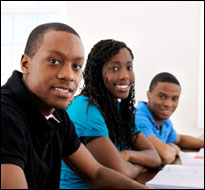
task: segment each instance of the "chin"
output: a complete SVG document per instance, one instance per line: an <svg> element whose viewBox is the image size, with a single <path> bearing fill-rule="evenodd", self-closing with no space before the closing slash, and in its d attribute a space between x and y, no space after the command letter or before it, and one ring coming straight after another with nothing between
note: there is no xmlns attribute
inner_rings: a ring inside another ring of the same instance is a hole
<svg viewBox="0 0 205 190"><path fill-rule="evenodd" d="M67 109L68 105L69 105L70 101L68 102L60 103L52 105L57 109Z"/></svg>
<svg viewBox="0 0 205 190"><path fill-rule="evenodd" d="M118 98L120 99L124 99L128 98L128 94L127 96L119 96Z"/></svg>
<svg viewBox="0 0 205 190"><path fill-rule="evenodd" d="M171 117L161 117L161 120L166 120L170 118Z"/></svg>

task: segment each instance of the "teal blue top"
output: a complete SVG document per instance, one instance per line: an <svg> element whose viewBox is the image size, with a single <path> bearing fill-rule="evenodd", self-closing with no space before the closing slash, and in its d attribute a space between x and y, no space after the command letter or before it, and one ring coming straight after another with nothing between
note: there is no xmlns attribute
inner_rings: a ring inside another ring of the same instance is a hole
<svg viewBox="0 0 205 190"><path fill-rule="evenodd" d="M101 136L108 137L109 139L109 134L108 129L103 116L96 106L93 104L88 105L89 98L85 96L82 95L75 98L75 99L70 106L68 106L67 110L66 110L70 118L74 124L78 137L97 137ZM79 177L69 168L66 165L62 160L61 172L60 181L60 189L89 189L89 186ZM135 132L136 133L139 131L137 126ZM118 101L118 106L120 105ZM117 146L118 150L120 149Z"/></svg>

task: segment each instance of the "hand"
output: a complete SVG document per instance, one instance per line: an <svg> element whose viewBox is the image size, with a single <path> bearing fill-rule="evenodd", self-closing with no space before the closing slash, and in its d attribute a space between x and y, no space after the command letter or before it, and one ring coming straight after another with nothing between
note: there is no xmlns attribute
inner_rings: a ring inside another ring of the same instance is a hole
<svg viewBox="0 0 205 190"><path fill-rule="evenodd" d="M176 155L179 155L180 150L181 150L179 146L173 143L166 143L169 145L173 148L175 149L176 153Z"/></svg>
<svg viewBox="0 0 205 190"><path fill-rule="evenodd" d="M143 172L144 172L144 167L140 165L136 164L131 164L130 162L126 162L131 165L133 166L131 167L135 167L137 172L137 176L138 175Z"/></svg>
<svg viewBox="0 0 205 190"><path fill-rule="evenodd" d="M124 161L129 161L129 151L127 150L122 150L124 151L120 151L120 154Z"/></svg>

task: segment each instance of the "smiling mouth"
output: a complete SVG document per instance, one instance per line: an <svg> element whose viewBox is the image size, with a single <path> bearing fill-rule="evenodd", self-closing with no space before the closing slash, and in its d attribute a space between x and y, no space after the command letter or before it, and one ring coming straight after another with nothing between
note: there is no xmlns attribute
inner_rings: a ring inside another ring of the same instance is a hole
<svg viewBox="0 0 205 190"><path fill-rule="evenodd" d="M129 90L129 86L131 85L125 84L116 84L115 86L118 91L127 92Z"/></svg>
<svg viewBox="0 0 205 190"><path fill-rule="evenodd" d="M163 115L169 116L169 114L170 116L172 112L168 110L162 110Z"/></svg>
<svg viewBox="0 0 205 190"><path fill-rule="evenodd" d="M116 85L117 88L127 89L129 86L130 85Z"/></svg>
<svg viewBox="0 0 205 190"><path fill-rule="evenodd" d="M68 89L60 88L54 88L54 90L59 92L67 94L65 93L72 93L74 91L72 89Z"/></svg>
<svg viewBox="0 0 205 190"><path fill-rule="evenodd" d="M71 97L73 94L74 90L70 88L56 87L54 87L53 90L56 96L57 94L58 97L67 98L71 98Z"/></svg>

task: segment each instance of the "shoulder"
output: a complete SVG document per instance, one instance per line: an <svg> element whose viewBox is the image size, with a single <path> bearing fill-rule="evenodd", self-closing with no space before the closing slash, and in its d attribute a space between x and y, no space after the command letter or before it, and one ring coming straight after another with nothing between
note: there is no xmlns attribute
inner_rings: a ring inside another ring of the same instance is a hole
<svg viewBox="0 0 205 190"><path fill-rule="evenodd" d="M11 123L12 122L17 125L17 124L22 123L25 121L26 121L26 114L24 110L23 109L23 105L20 104L16 98L12 94L7 91L6 93L2 93L1 96L1 122L6 123L5 122ZM1 123L1 127L2 126L4 125Z"/></svg>
<svg viewBox="0 0 205 190"><path fill-rule="evenodd" d="M88 118L91 119L97 118L101 120L102 119L104 120L102 115L101 113L95 104L89 102L90 99L87 97L82 95L77 97L76 97L68 107L66 110L68 114L72 120L84 120L85 118L88 119Z"/></svg>
<svg viewBox="0 0 205 190"><path fill-rule="evenodd" d="M136 108L135 119L137 123L150 123L152 119L152 118L151 114L146 105L147 105L147 103L143 101L138 101L137 107Z"/></svg>
<svg viewBox="0 0 205 190"><path fill-rule="evenodd" d="M69 105L66 111L74 124L76 131L79 137L82 136L108 136L108 130L103 116L99 109L98 110L97 106L92 103L89 103L89 98L85 96L79 96L73 101L71 105Z"/></svg>
<svg viewBox="0 0 205 190"><path fill-rule="evenodd" d="M148 112L149 112L149 111L146 105L147 105L147 102L142 101L138 101L136 108L136 114L144 114Z"/></svg>
<svg viewBox="0 0 205 190"><path fill-rule="evenodd" d="M75 106L75 104L80 104L78 103L82 104L86 104L84 105L88 104L89 100L89 98L88 97L83 95L78 95L80 96L76 96L68 107L69 108L72 106L70 105Z"/></svg>

